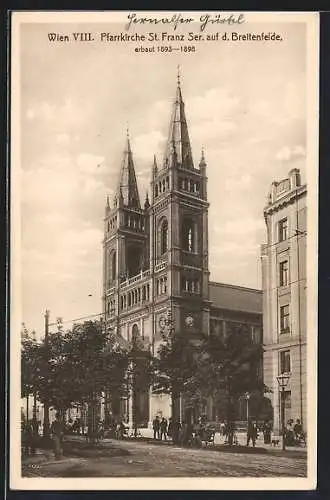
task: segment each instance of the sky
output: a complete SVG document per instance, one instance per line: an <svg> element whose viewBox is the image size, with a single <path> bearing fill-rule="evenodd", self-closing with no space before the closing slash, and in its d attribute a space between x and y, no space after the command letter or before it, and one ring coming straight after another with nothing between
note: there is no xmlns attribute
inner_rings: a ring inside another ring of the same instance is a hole
<svg viewBox="0 0 330 500"><path fill-rule="evenodd" d="M249 31L277 31L284 37L281 43L244 42L199 44L195 53L151 54L136 54L129 43L63 43L50 43L47 36L49 32L105 31L116 33L124 30L121 24L57 25L28 23L21 26L20 73L21 164L19 170L21 187L22 301L22 319L28 328L42 332L44 311L49 308L53 322L57 316L67 320L101 312L103 219L106 196L112 194L118 179L128 124L140 195L142 203L149 186L153 155L162 160L176 86L177 64L181 69L181 84L195 165L199 161L202 147L207 161L209 214L209 264L211 280L257 288L261 287L260 246L266 238L263 212L271 182L286 177L291 168L299 168L305 181L306 131L306 51L305 26L301 23L249 25ZM138 27L140 34L146 28Z"/></svg>

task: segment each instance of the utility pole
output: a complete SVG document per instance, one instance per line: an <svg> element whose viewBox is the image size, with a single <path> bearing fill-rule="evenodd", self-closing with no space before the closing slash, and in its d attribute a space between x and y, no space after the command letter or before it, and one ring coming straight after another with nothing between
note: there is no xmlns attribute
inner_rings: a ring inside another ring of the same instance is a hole
<svg viewBox="0 0 330 500"><path fill-rule="evenodd" d="M49 319L50 311L46 310L44 318L45 318L45 334L44 338L45 356L45 370L46 388L48 383L49 365ZM44 407L44 412L43 435L44 439L49 437L49 411L48 390L45 396Z"/></svg>

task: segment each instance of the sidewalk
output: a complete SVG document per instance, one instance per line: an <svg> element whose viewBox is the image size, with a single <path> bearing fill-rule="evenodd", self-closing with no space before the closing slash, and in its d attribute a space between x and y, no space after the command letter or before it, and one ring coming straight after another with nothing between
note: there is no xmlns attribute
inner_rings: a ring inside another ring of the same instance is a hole
<svg viewBox="0 0 330 500"><path fill-rule="evenodd" d="M262 435L256 440L256 448L262 448L270 452L277 452L282 451L282 441L280 437L279 441L279 445L275 447L269 444L264 444ZM242 432L236 432L237 437L239 446L246 447L246 433ZM140 430L142 437L146 438L153 439L153 430L148 428L143 428L138 430ZM225 438L219 433L215 433L214 445L221 445L225 446ZM286 451L295 451L305 453L307 453L307 447L286 447ZM167 439L171 444L172 440ZM157 439L154 443L158 443ZM166 443L163 441L164 445ZM252 448L252 445L249 446Z"/></svg>

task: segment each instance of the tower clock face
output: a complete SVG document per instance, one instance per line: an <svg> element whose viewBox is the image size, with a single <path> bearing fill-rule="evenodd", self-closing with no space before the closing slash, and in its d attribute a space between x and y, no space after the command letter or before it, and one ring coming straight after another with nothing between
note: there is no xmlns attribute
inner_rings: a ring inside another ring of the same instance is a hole
<svg viewBox="0 0 330 500"><path fill-rule="evenodd" d="M185 319L185 323L188 327L192 327L194 324L194 319L191 315L187 315Z"/></svg>

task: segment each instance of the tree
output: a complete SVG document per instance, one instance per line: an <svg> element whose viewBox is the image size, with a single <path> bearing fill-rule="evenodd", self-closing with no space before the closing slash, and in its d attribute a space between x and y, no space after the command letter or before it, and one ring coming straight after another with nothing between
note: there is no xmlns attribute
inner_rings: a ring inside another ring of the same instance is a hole
<svg viewBox="0 0 330 500"><path fill-rule="evenodd" d="M27 413L26 417L28 418L28 398L32 393L34 396L34 404L33 408L34 412L34 418L36 417L35 413L36 407L36 399L39 389L42 364L42 349L40 344L36 341L35 332L29 332L23 323L23 329L21 333L21 396L27 398Z"/></svg>
<svg viewBox="0 0 330 500"><path fill-rule="evenodd" d="M259 369L262 356L262 346L259 344L253 344L251 339L250 332L248 325L237 323L232 323L227 325L226 336L222 336L211 334L204 338L199 356L198 369L195 376L197 385L202 388L203 392L216 400L218 396L224 406L228 422L234 421L234 409L235 403L245 392L260 391L262 392L265 388L259 373Z"/></svg>
<svg viewBox="0 0 330 500"><path fill-rule="evenodd" d="M180 419L178 404L180 397L185 394L191 396L195 393L193 389L193 383L196 366L197 352L196 347L192 342L187 341L187 337L178 332L175 332L171 324L168 332L162 332L162 341L157 351L157 355L152 359L153 383L153 392L170 394L172 402L172 418L174 422Z"/></svg>
<svg viewBox="0 0 330 500"><path fill-rule="evenodd" d="M43 397L47 396L50 404L62 413L73 404L88 405L92 431L95 432L96 416L96 409L105 390L112 394L121 395L125 389L124 383L128 364L127 352L115 344L112 332L105 332L103 321L87 321L80 324L75 324L71 330L65 333L57 332L49 336L48 378Z"/></svg>
<svg viewBox="0 0 330 500"><path fill-rule="evenodd" d="M118 396L125 392L125 380L128 364L128 356L127 351L117 344L112 332L106 331L102 321L88 321L80 324L75 324L71 330L64 332L61 327L55 332L49 333L47 343L38 344L25 333L22 337L22 354L21 359L22 371L22 395L25 396L35 391L38 395L41 402L45 403L54 408L62 414L74 404L88 404L91 412L95 414L95 409L105 389ZM95 426L95 417L93 421Z"/></svg>

